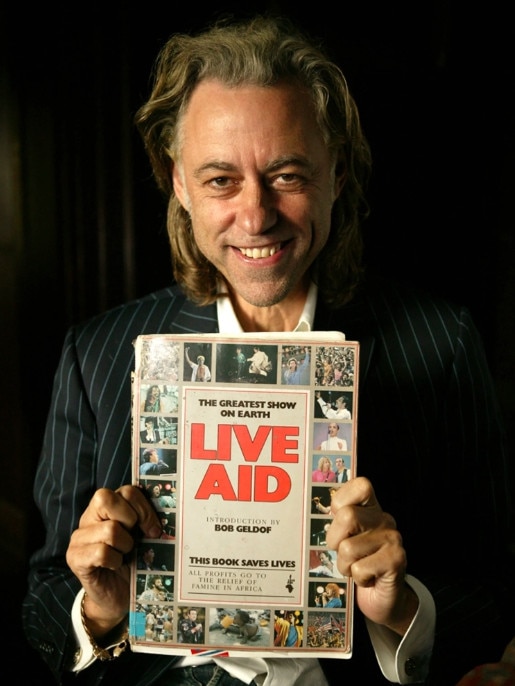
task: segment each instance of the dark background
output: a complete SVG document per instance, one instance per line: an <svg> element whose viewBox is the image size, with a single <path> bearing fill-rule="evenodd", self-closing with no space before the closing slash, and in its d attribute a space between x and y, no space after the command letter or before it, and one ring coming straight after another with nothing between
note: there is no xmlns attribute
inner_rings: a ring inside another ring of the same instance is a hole
<svg viewBox="0 0 515 686"><path fill-rule="evenodd" d="M18 609L24 592L27 556L41 541L41 525L32 503L31 489L53 377L66 327L100 311L171 283L164 203L156 191L140 141L131 123L135 111L149 92L149 73L158 50L171 32L195 30L223 10L242 15L238 3L223 3L216 14L167 4L153 3L137 10L118 5L72 4L63 9L52 2L26 10L0 5L0 308L2 331L0 346L2 473L0 484L0 540L3 586L7 599L13 650L23 649ZM342 67L357 101L374 156L374 174L369 195L373 212L365 228L368 262L374 268L435 291L469 306L481 331L512 439L515 416L515 298L514 161L515 125L512 106L514 79L514 30L508 3L437 1L336 3L324 0L302 10L294 3L245 2L245 12L280 8L323 39Z"/></svg>

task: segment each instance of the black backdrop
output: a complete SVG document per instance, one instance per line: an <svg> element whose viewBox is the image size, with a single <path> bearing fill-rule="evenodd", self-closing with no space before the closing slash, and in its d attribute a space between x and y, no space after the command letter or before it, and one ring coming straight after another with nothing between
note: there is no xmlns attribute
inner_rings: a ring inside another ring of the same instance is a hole
<svg viewBox="0 0 515 686"><path fill-rule="evenodd" d="M369 195L373 211L366 228L368 262L377 268L428 287L470 305L492 351L498 308L513 289L513 214L510 184L513 180L514 124L510 101L514 75L512 26L497 0L475 8L455 2L454 1L340 3L337 17L327 1L302 10L287 2L246 4L245 12L280 7L325 41L343 67L359 106L374 156L374 174ZM11 64L22 117L22 159L29 235L27 259L37 258L26 266L37 280L42 271L55 298L56 320L65 326L109 306L170 282L170 272L164 223L164 207L153 186L141 145L132 127L132 114L148 92L149 74L156 52L171 31L195 30L217 14L163 4L151 7L152 13L117 7L107 13L85 4L81 11L48 8L32 14L9 35ZM236 3L223 3L222 9L242 15ZM41 284L34 282L26 288L29 300ZM41 262L43 245L46 268Z"/></svg>

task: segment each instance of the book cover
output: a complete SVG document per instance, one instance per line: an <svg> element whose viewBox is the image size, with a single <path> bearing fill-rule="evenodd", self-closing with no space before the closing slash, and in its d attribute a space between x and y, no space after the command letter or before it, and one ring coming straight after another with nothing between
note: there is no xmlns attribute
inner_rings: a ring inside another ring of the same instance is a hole
<svg viewBox="0 0 515 686"><path fill-rule="evenodd" d="M135 367L132 377L133 482L144 490L161 517L162 537L139 540L131 567L130 636L131 650L185 655L349 658L352 654L354 589L351 581L337 572L335 552L327 548L324 535L331 522L330 498L340 484L356 475L356 446L359 346L338 332L289 333L255 334L143 335L135 340Z"/></svg>

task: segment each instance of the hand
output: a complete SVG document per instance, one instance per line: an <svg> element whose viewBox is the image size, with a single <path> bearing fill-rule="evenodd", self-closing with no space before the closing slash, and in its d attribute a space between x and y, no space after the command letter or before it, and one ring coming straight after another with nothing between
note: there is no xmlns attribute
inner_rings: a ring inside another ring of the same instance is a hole
<svg viewBox="0 0 515 686"><path fill-rule="evenodd" d="M406 553L403 547L402 538L391 515L382 511L370 481L363 477L358 477L343 484L331 498L331 509L334 516L326 538L328 548L338 551L337 566L342 574L352 577L356 585L356 595L359 608L371 621L388 627L400 635L404 635L416 612L418 605L417 596L405 582L406 564Z"/></svg>
<svg viewBox="0 0 515 686"><path fill-rule="evenodd" d="M97 490L80 519L78 528L72 534L66 555L66 560L70 568L81 583L87 594L84 607L89 629L96 638L100 638L122 621L126 617L129 607L129 567L127 556L132 550L135 542L134 533L151 538L158 538L162 532L157 514L143 492L135 486L125 485L115 491L105 488Z"/></svg>

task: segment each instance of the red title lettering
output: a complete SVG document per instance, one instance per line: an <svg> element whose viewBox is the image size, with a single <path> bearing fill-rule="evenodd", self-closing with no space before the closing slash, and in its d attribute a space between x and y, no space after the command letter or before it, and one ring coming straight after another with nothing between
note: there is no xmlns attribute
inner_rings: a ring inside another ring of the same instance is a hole
<svg viewBox="0 0 515 686"><path fill-rule="evenodd" d="M287 497L291 490L291 480L289 475L284 469L275 466L243 465L238 465L237 483L234 487L224 465L212 463L208 467L194 498L207 500L214 495L218 495L227 501L279 502Z"/></svg>
<svg viewBox="0 0 515 686"><path fill-rule="evenodd" d="M299 461L299 442L298 438L299 428L295 426L259 426L253 438L247 426L243 425L219 424L217 431L217 444L213 447L205 447L205 424L193 423L191 427L191 459L231 461L232 457L232 439L235 438L245 462L256 463L262 455L265 445L270 437L270 460L274 463L295 463Z"/></svg>

